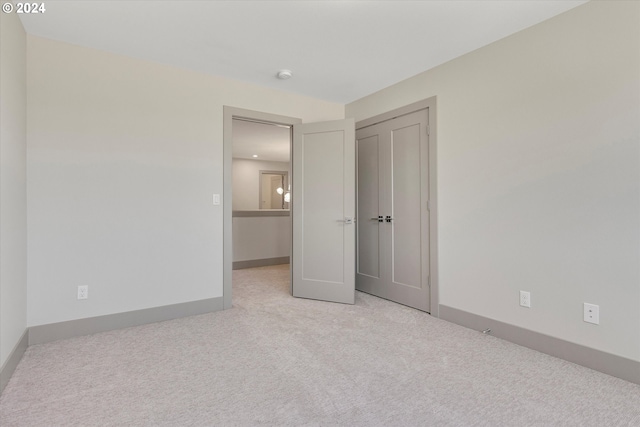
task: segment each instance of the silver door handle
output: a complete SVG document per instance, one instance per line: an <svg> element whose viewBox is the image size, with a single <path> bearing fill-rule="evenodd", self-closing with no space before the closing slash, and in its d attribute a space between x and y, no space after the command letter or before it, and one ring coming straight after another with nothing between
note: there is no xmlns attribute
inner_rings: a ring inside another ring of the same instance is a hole
<svg viewBox="0 0 640 427"><path fill-rule="evenodd" d="M387 220L385 221L389 223L393 220L395 219L390 216L386 216L385 220Z"/></svg>
<svg viewBox="0 0 640 427"><path fill-rule="evenodd" d="M342 222L346 224L352 224L356 222L356 220L352 217L345 217L344 219L340 220L338 220L338 222Z"/></svg>
<svg viewBox="0 0 640 427"><path fill-rule="evenodd" d="M383 216L380 216L376 217L370 218L370 220L375 220L379 222L383 222L384 219Z"/></svg>

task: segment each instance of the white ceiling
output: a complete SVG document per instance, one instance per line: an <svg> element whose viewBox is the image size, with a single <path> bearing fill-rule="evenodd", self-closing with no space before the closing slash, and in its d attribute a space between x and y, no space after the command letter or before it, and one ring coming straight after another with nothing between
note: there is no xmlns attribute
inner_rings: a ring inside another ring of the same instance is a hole
<svg viewBox="0 0 640 427"><path fill-rule="evenodd" d="M272 161L289 162L290 156L290 139L291 131L289 127L244 121L233 119L233 158L238 158L267 161ZM259 157L253 158L254 154Z"/></svg>
<svg viewBox="0 0 640 427"><path fill-rule="evenodd" d="M27 32L39 36L253 83L339 103L348 103L561 13L586 2L582 0L509 0L405 1L119 1L65 1L45 1L46 13L19 15ZM277 70L286 68L293 71L294 77L283 82L275 77Z"/></svg>

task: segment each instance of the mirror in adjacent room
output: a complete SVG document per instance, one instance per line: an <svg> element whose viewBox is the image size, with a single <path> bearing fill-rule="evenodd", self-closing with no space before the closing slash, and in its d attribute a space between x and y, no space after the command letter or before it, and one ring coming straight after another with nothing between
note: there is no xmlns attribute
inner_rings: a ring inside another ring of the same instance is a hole
<svg viewBox="0 0 640 427"><path fill-rule="evenodd" d="M288 183L288 171L260 171L259 204L260 209L289 209L290 201L290 189Z"/></svg>

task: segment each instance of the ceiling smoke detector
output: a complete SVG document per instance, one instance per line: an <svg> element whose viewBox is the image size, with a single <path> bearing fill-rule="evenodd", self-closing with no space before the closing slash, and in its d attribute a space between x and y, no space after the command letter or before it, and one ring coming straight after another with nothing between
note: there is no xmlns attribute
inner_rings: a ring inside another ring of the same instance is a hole
<svg viewBox="0 0 640 427"><path fill-rule="evenodd" d="M288 70L284 69L286 70L281 70L277 73L277 77L282 80L286 80L292 77L292 72L289 70Z"/></svg>

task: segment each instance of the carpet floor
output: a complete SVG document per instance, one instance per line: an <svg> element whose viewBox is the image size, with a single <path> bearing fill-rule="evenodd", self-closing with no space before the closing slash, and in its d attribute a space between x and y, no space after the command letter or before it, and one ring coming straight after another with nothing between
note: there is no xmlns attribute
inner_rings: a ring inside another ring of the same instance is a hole
<svg viewBox="0 0 640 427"><path fill-rule="evenodd" d="M0 426L251 426L255 425L298 426L640 426L640 386L499 339L434 318L425 313L358 292L355 306L292 298L289 291L288 265L234 271L234 307L230 310L30 346L0 398Z"/></svg>

